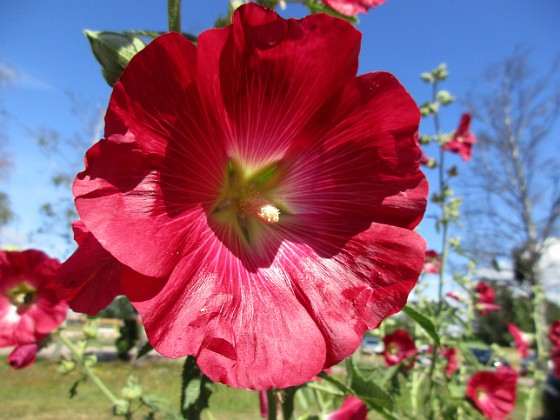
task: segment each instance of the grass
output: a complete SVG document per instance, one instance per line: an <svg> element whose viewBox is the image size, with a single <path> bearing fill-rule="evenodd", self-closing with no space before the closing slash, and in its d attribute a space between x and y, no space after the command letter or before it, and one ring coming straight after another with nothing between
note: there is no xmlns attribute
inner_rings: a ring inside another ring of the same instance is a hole
<svg viewBox="0 0 560 420"><path fill-rule="evenodd" d="M69 399L69 391L73 383L78 377L75 372L64 376L59 373L55 362L47 360L39 360L33 365L25 369L15 371L10 368L2 357L0 361L0 419L31 419L50 420L66 418L79 419L112 419L111 404L92 383L87 382L80 385L77 394L73 399ZM152 395L156 395L169 401L169 406L174 412L178 412L179 402L180 378L183 360L153 359L147 358L135 363L128 363L116 360L97 363L96 372L118 397L130 374L137 377L141 386ZM225 420L260 419L259 410L258 393L233 389L217 383L210 401L212 419ZM530 384L519 383L518 388L519 396L516 409L512 416L512 420L520 420L524 418L524 400ZM377 356L369 356L362 359L362 363L381 365L381 358ZM531 417L536 419L540 411L540 394ZM368 419L382 419L376 413L370 412ZM134 418L143 418L140 414Z"/></svg>
<svg viewBox="0 0 560 420"><path fill-rule="evenodd" d="M73 399L69 399L69 390L72 384L78 377L75 373L64 376L58 373L56 362L40 360L32 366L14 372L4 361L0 359L0 375L3 379L0 383L0 419L35 419L50 420L66 418L78 419L112 419L111 404L92 383L87 382L80 385L77 394ZM182 366L182 361L158 360L151 360L140 364L132 364L119 361L100 362L96 367L96 371L111 390L118 396L129 375L135 375L150 394L169 400L169 407L178 412L179 402L180 378ZM259 401L257 392L238 390L218 384L211 398L211 411L214 419L223 420L259 419Z"/></svg>

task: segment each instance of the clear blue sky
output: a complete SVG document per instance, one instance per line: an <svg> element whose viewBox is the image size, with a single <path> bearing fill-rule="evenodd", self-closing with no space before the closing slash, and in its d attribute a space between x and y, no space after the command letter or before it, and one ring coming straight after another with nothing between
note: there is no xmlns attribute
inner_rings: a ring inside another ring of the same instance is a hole
<svg viewBox="0 0 560 420"><path fill-rule="evenodd" d="M29 131L43 127L58 130L66 137L83 130L82 123L72 113L68 93L75 94L94 106L106 106L111 90L102 79L99 68L82 33L84 29L120 31L129 29L166 30L166 0L140 0L134 1L92 0L0 0L0 63L9 65L20 73L19 82L0 91L0 102L11 114L7 134L9 138L8 149L16 165L9 179L0 181L0 189L9 193L17 219L9 228L10 240L16 245L42 247L40 243L28 243L22 238L39 224L39 206L50 199L53 193L48 180L53 164L39 152ZM395 74L419 103L429 99L430 89L419 80L419 73L432 69L442 62L448 63L450 78L444 87L461 99L487 66L509 55L516 47L532 49L532 62L535 66L548 68L560 50L560 0L519 1L515 0L388 0L385 4L360 17L359 29L363 32L360 73L377 70L386 70ZM211 27L216 17L227 10L226 0L183 0L183 30L196 34ZM443 113L444 130L453 131L463 110L460 104L455 104ZM304 16L304 8L289 3L284 16ZM431 243L432 221L427 220L422 229ZM46 249L54 256L62 257L60 248ZM437 249L438 243L429 244Z"/></svg>

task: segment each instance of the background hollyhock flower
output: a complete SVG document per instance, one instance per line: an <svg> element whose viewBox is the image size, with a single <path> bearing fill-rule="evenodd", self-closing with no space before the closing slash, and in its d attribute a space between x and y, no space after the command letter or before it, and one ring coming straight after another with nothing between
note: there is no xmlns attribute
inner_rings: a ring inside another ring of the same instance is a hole
<svg viewBox="0 0 560 420"><path fill-rule="evenodd" d="M513 370L508 368L502 368L494 372L484 371L480 371L471 376L467 383L466 388L467 397L470 398L485 417L494 420L501 420L515 409L517 373Z"/></svg>
<svg viewBox="0 0 560 420"><path fill-rule="evenodd" d="M448 292L447 291L446 296L459 302L463 302L464 298L452 292Z"/></svg>
<svg viewBox="0 0 560 420"><path fill-rule="evenodd" d="M477 312L481 315L486 315L493 311L497 311L501 310L501 306L495 304L495 292L493 288L487 284L483 282L478 282L474 290L476 295L475 308Z"/></svg>
<svg viewBox="0 0 560 420"><path fill-rule="evenodd" d="M528 350L530 346L530 343L525 336L518 326L512 323L507 323L507 327L511 335L513 336L516 348L520 355L524 358L528 358Z"/></svg>
<svg viewBox="0 0 560 420"><path fill-rule="evenodd" d="M476 296L477 302L482 303L495 304L495 292L493 288L487 284L483 282L478 282L474 289Z"/></svg>
<svg viewBox="0 0 560 420"><path fill-rule="evenodd" d="M447 363L445 371L447 376L450 377L459 369L459 363L457 357L457 352L456 348L452 347L445 347L440 349L440 352L443 358L447 359Z"/></svg>
<svg viewBox="0 0 560 420"><path fill-rule="evenodd" d="M548 335L549 340L554 348L560 346L560 320L557 320L550 325Z"/></svg>
<svg viewBox="0 0 560 420"><path fill-rule="evenodd" d="M356 78L360 33L349 23L320 13L301 20L287 20L251 2L235 10L232 25L200 34L197 46L174 32L157 38L133 58L114 89L106 116L105 139L93 146L86 155L86 167L73 184L79 216L96 240L118 261L144 277L121 278L122 289L141 314L149 339L159 353L171 358L194 354L202 371L213 380L234 386L260 390L301 384L356 351L366 330L377 327L386 316L400 311L416 282L424 261L425 242L412 230L423 217L428 187L417 163L421 153L415 139L420 114L413 100L391 74L374 72Z"/></svg>
<svg viewBox="0 0 560 420"><path fill-rule="evenodd" d="M17 346L39 342L49 333L60 326L66 317L68 305L56 295L55 275L59 265L59 261L51 258L41 251L35 250L28 250L24 251L0 251L0 347Z"/></svg>
<svg viewBox="0 0 560 420"><path fill-rule="evenodd" d="M441 262L439 259L439 255L436 251L432 250L427 250L425 253L425 261L423 271L429 274L438 274L440 270Z"/></svg>
<svg viewBox="0 0 560 420"><path fill-rule="evenodd" d="M367 414L368 410L366 404L356 397L350 394L344 401L341 407L337 410L327 415L326 418L328 420L363 420L367 419Z"/></svg>
<svg viewBox="0 0 560 420"><path fill-rule="evenodd" d="M453 135L451 140L443 145L443 149L459 154L464 161L470 160L472 153L472 147L476 142L476 137L471 133L470 128L471 116L468 114L463 114L460 120L459 126Z"/></svg>
<svg viewBox="0 0 560 420"><path fill-rule="evenodd" d="M365 13L371 8L376 7L384 3L387 0L322 0L324 4L335 10L343 15L348 16L354 16L360 13Z"/></svg>
<svg viewBox="0 0 560 420"><path fill-rule="evenodd" d="M384 354L386 366L390 366L398 364L407 359L411 358L417 354L418 350L415 345L413 338L408 332L409 331L399 329L390 334L386 335L383 339L385 349L383 354ZM408 369L412 367L414 360L411 360L410 364L407 365Z"/></svg>
<svg viewBox="0 0 560 420"><path fill-rule="evenodd" d="M550 354L550 358L552 363L552 374L556 376L556 377L560 379L560 346L558 346L553 349Z"/></svg>
<svg viewBox="0 0 560 420"><path fill-rule="evenodd" d="M35 343L24 344L16 346L14 350L10 354L7 359L8 364L9 364L15 369L21 369L29 366L33 364L36 360L36 354L39 349L39 345L35 341Z"/></svg>

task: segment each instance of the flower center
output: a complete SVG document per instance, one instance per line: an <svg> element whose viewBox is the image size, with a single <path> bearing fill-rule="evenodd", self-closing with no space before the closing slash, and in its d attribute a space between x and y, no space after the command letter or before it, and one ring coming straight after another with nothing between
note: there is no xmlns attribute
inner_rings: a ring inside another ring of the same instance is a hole
<svg viewBox="0 0 560 420"><path fill-rule="evenodd" d="M11 303L13 305L19 310L24 310L30 307L36 300L36 294L37 290L27 282L20 282L17 286L13 288L8 290L5 295Z"/></svg>
<svg viewBox="0 0 560 420"><path fill-rule="evenodd" d="M398 346L395 344L389 344L387 349L389 354L393 355L397 355L398 353Z"/></svg>
<svg viewBox="0 0 560 420"><path fill-rule="evenodd" d="M483 402L488 398L488 396L484 389L483 389L479 387L479 388L476 389L475 393L478 400L478 401Z"/></svg>
<svg viewBox="0 0 560 420"><path fill-rule="evenodd" d="M254 242L262 225L273 225L279 222L284 211L279 199L275 197L274 190L279 181L279 164L274 164L255 170L245 168L237 162L229 160L222 189L218 199L215 203L212 213L217 220L228 224L241 234L244 239L250 244Z"/></svg>

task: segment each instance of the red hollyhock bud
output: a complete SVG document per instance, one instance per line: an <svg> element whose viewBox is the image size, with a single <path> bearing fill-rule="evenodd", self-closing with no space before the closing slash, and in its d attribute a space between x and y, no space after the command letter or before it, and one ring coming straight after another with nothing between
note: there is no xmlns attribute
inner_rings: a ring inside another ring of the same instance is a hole
<svg viewBox="0 0 560 420"><path fill-rule="evenodd" d="M440 270L441 262L439 259L439 255L436 251L432 250L427 250L425 253L425 261L423 271L428 274L438 274Z"/></svg>
<svg viewBox="0 0 560 420"><path fill-rule="evenodd" d="M327 415L326 418L328 420L367 420L367 412L368 410L366 404L356 397L350 394L344 401L341 407L337 410Z"/></svg>
<svg viewBox="0 0 560 420"><path fill-rule="evenodd" d="M467 161L471 159L473 145L476 143L476 138L470 130L471 115L467 114L463 114L457 129L453 135L451 140L444 144L443 149L459 154L464 161Z"/></svg>
<svg viewBox="0 0 560 420"><path fill-rule="evenodd" d="M560 346L560 320L557 320L550 325L548 335L549 340L553 347L557 347Z"/></svg>
<svg viewBox="0 0 560 420"><path fill-rule="evenodd" d="M68 307L66 303L57 296L56 291L55 277L59 264L58 260L50 258L43 252L36 250L28 250L24 251L0 251L0 347L16 346L38 342L53 330L59 327L65 319ZM23 350L19 350L14 358Z"/></svg>
<svg viewBox="0 0 560 420"><path fill-rule="evenodd" d="M511 335L513 336L516 348L520 355L524 358L528 358L528 350L530 346L530 343L524 335L518 326L512 323L506 323L507 327Z"/></svg>
<svg viewBox="0 0 560 420"><path fill-rule="evenodd" d="M484 371L480 371L471 376L466 385L466 391L467 397L471 399L475 405L482 413L486 418L494 420L501 420L514 410L516 398L516 389L517 375L514 370L507 368L503 368L494 372Z"/></svg>
<svg viewBox="0 0 560 420"><path fill-rule="evenodd" d="M343 15L348 16L354 16L360 13L365 13L371 8L376 7L384 3L387 0L322 0L324 4L335 10Z"/></svg>
<svg viewBox="0 0 560 420"><path fill-rule="evenodd" d="M464 298L459 295L453 292L448 292L447 291L446 296L459 302L463 302Z"/></svg>
<svg viewBox="0 0 560 420"><path fill-rule="evenodd" d="M31 343L19 345L15 348L7 358L7 362L15 369L21 369L29 366L33 364L36 360L36 354L39 348L38 343Z"/></svg>
<svg viewBox="0 0 560 420"><path fill-rule="evenodd" d="M421 151L415 141L420 114L413 100L392 74L372 73L356 77L361 34L349 23L320 13L300 20L285 20L273 12L250 2L235 11L232 25L201 33L196 46L175 32L159 37L134 57L115 86L106 115L105 137L86 153L86 169L75 179L74 192L79 216L96 241L120 263L139 275L120 277L122 289L141 315L150 341L159 353L172 358L195 355L202 371L213 380L233 386L260 390L300 384L355 352L365 331L377 327L384 318L402 309L423 267L425 243L413 230L422 218L426 203L427 183L418 166Z"/></svg>
<svg viewBox="0 0 560 420"><path fill-rule="evenodd" d="M418 350L411 335L405 330L397 330L390 334L386 335L383 340L385 349L384 350L384 354L386 366L390 366L398 364L407 359L411 358L417 354ZM411 368L415 362L412 359L406 368Z"/></svg>

